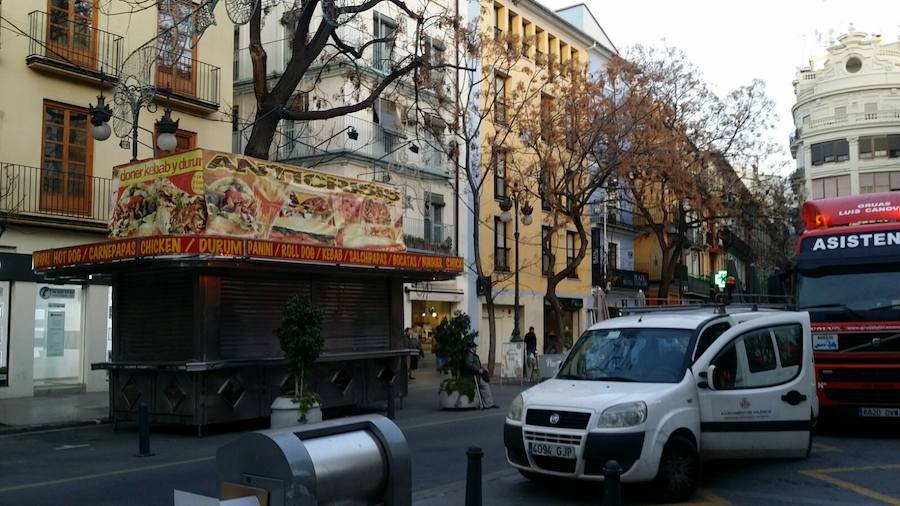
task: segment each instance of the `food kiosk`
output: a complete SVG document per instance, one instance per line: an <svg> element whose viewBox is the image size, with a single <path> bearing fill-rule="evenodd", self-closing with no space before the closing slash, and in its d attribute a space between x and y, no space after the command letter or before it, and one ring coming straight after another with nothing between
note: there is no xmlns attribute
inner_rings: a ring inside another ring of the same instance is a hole
<svg viewBox="0 0 900 506"><path fill-rule="evenodd" d="M135 419L138 404L148 403L152 421L197 426L269 416L272 400L293 385L274 330L279 326L284 302L294 294L306 294L323 312L324 349L316 365L313 384L321 397L323 409L370 405L386 401L390 391L397 397L405 395L407 343L403 335L403 283L454 278L463 268L462 258L407 252L403 242L401 195L391 187L232 154L198 149L115 168L115 209L110 221L110 238L107 242L36 252L33 257L34 270L62 282L106 280L113 288L111 361L91 365L109 372L110 417L115 421Z"/></svg>

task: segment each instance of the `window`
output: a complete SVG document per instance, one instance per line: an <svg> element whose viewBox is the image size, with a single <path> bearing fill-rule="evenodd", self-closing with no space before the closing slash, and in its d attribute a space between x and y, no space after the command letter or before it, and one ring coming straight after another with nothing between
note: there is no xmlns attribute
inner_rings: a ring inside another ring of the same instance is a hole
<svg viewBox="0 0 900 506"><path fill-rule="evenodd" d="M235 24L233 34L233 79L236 81L240 79L240 56L241 52L240 39L240 29L238 25Z"/></svg>
<svg viewBox="0 0 900 506"><path fill-rule="evenodd" d="M829 198L850 195L850 175L838 176L814 179L812 182L812 198L815 199Z"/></svg>
<svg viewBox="0 0 900 506"><path fill-rule="evenodd" d="M551 262L552 234L552 228L549 226L542 226L541 233L542 255L542 273L547 274L552 273L553 266Z"/></svg>
<svg viewBox="0 0 900 506"><path fill-rule="evenodd" d="M864 106L864 116L866 120L873 120L878 118L878 103L866 103Z"/></svg>
<svg viewBox="0 0 900 506"><path fill-rule="evenodd" d="M495 75L495 91L496 97L494 106L495 108L495 122L501 125L507 125L506 85L507 77L499 74Z"/></svg>
<svg viewBox="0 0 900 506"><path fill-rule="evenodd" d="M375 68L382 71L389 71L391 67L392 56L396 34L397 25L395 21L390 18L379 13L374 13L374 27L373 34L376 39L388 39L382 42L374 44L373 52Z"/></svg>
<svg viewBox="0 0 900 506"><path fill-rule="evenodd" d="M717 338L730 328L730 325L727 321L713 324L705 329L698 339L696 350L694 356L695 360L702 355Z"/></svg>
<svg viewBox="0 0 900 506"><path fill-rule="evenodd" d="M800 371L802 355L802 328L798 325L774 326L751 331L738 338L726 346L711 363L715 367L712 380L716 389L725 390L770 387L788 382L797 377Z"/></svg>
<svg viewBox="0 0 900 506"><path fill-rule="evenodd" d="M240 128L239 125L239 106L233 106L232 111L232 132L238 132Z"/></svg>
<svg viewBox="0 0 900 506"><path fill-rule="evenodd" d="M686 354L693 332L685 329L659 328L589 329L577 342L565 359L558 377L562 379L650 383L678 383L684 379L686 372Z"/></svg>
<svg viewBox="0 0 900 506"><path fill-rule="evenodd" d="M431 68L428 72L429 77L434 86L438 87L443 85L444 73L444 68L437 68L445 63L445 48L442 42L430 37L426 37L424 52L423 56L425 60Z"/></svg>
<svg viewBox="0 0 900 506"><path fill-rule="evenodd" d="M400 132L402 128L400 120L399 108L396 103L386 99L378 98L373 106L373 122L379 125L386 130L396 133Z"/></svg>
<svg viewBox="0 0 900 506"><path fill-rule="evenodd" d="M65 61L70 61L75 64L93 69L97 69L97 45L95 29L99 7L99 1L83 0L51 0L48 6L47 49L45 53L48 57Z"/></svg>
<svg viewBox="0 0 900 506"><path fill-rule="evenodd" d="M821 165L824 163L831 163L845 161L849 159L849 142L845 139L840 139L811 145L812 165Z"/></svg>
<svg viewBox="0 0 900 506"><path fill-rule="evenodd" d="M862 64L861 60L855 56L848 59L845 65L845 67L848 73L855 73L861 70Z"/></svg>
<svg viewBox="0 0 900 506"><path fill-rule="evenodd" d="M424 231L426 243L439 244L450 238L445 236L443 225L444 200L442 195L426 192L425 196Z"/></svg>
<svg viewBox="0 0 900 506"><path fill-rule="evenodd" d="M836 122L845 121L847 118L847 111L846 106L840 106L834 108L834 118Z"/></svg>
<svg viewBox="0 0 900 506"><path fill-rule="evenodd" d="M606 262L607 272L609 272L618 269L618 244L614 242L609 242L607 245L607 264Z"/></svg>
<svg viewBox="0 0 900 506"><path fill-rule="evenodd" d="M539 177L538 186L538 191L541 201L541 206L542 210L547 211L551 210L551 204L547 197L547 189L549 176L547 171L541 170Z"/></svg>
<svg viewBox="0 0 900 506"><path fill-rule="evenodd" d="M195 148L197 144L196 139L197 133L179 129L175 131L176 143L176 149L172 152L166 152L159 150L154 141L154 156L158 156L190 150ZM158 131L154 131L154 139L159 135Z"/></svg>
<svg viewBox="0 0 900 506"><path fill-rule="evenodd" d="M196 57L196 41L192 24L193 5L191 0L158 0L158 18L159 42L160 46L157 60L156 73L157 87L170 90L174 93L191 96L195 96L196 76L193 68Z"/></svg>
<svg viewBox="0 0 900 506"><path fill-rule="evenodd" d="M549 141L551 137L553 106L553 99L549 95L541 94L540 101L541 140Z"/></svg>
<svg viewBox="0 0 900 506"><path fill-rule="evenodd" d="M577 232L566 231L566 254L567 266L571 265L575 263L576 254ZM574 278L578 278L577 268L567 277Z"/></svg>
<svg viewBox="0 0 900 506"><path fill-rule="evenodd" d="M896 158L900 157L900 134L891 134L893 135L872 136L860 137L858 142L860 159L868 159L884 157Z"/></svg>
<svg viewBox="0 0 900 506"><path fill-rule="evenodd" d="M43 123L40 208L46 211L87 214L91 211L92 141L87 110L54 102L44 101Z"/></svg>
<svg viewBox="0 0 900 506"><path fill-rule="evenodd" d="M33 352L34 360L34 383L39 386L58 386L62 384L77 384L81 382L82 372L82 353L84 345L84 296L82 287L78 285L64 285L36 284Z"/></svg>
<svg viewBox="0 0 900 506"><path fill-rule="evenodd" d="M887 172L865 173L859 175L860 191L861 194L876 193L900 190L900 171L885 171Z"/></svg>
<svg viewBox="0 0 900 506"><path fill-rule="evenodd" d="M496 200L503 200L508 196L506 178L506 162L507 154L505 150L499 149L495 149L493 154L494 188L494 195Z"/></svg>
<svg viewBox="0 0 900 506"><path fill-rule="evenodd" d="M509 271L509 249L507 246L507 224L501 221L499 217L494 217L494 241L495 245L494 256L495 270L505 272Z"/></svg>

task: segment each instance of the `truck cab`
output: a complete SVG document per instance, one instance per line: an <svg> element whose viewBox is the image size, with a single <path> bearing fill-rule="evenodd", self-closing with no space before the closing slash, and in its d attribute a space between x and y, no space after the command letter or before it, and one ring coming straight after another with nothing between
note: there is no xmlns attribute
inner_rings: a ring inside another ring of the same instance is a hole
<svg viewBox="0 0 900 506"><path fill-rule="evenodd" d="M505 422L504 438L509 464L531 479L549 476L602 481L604 463L616 459L623 469L622 482L654 481L662 499L674 501L689 499L698 485L701 459L730 458L805 458L811 449L811 426L817 412L809 317L807 313L772 311L724 311L717 307L691 310L651 312L607 320L593 325L580 337L554 377L523 392L512 403Z"/></svg>

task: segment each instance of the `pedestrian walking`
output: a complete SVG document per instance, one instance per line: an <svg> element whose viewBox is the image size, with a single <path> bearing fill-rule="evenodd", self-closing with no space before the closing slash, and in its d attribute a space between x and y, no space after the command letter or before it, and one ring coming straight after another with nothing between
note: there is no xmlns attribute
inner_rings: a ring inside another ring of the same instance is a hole
<svg viewBox="0 0 900 506"><path fill-rule="evenodd" d="M499 408L499 406L495 404L489 382L490 376L488 370L482 366L476 351L477 344L472 341L465 355L465 368L468 373L473 375L480 395L482 409Z"/></svg>
<svg viewBox="0 0 900 506"><path fill-rule="evenodd" d="M409 357L409 379L415 379L415 371L418 369L419 359L424 357L424 352L418 336L411 333L409 328L407 328L406 333L408 341L408 348L414 352Z"/></svg>
<svg viewBox="0 0 900 506"><path fill-rule="evenodd" d="M537 364L537 338L532 325L524 337L524 340L526 348L525 365L526 369L526 377L530 377L532 375Z"/></svg>

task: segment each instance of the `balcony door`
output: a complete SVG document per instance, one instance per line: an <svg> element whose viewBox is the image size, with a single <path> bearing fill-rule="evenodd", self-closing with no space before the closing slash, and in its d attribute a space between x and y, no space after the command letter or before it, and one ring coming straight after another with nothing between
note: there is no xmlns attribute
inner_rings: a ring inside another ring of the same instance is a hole
<svg viewBox="0 0 900 506"><path fill-rule="evenodd" d="M91 69L96 69L97 63L96 52L98 43L95 28L97 23L98 7L98 2L93 0L49 0L48 5L47 32L46 36L48 57L72 63L79 66Z"/></svg>
<svg viewBox="0 0 900 506"><path fill-rule="evenodd" d="M197 78L195 66L196 54L196 42L191 15L194 7L190 0L158 0L158 26L159 34L158 53L156 69L156 79L157 87L161 89L167 89L176 94L192 97L196 96L196 88Z"/></svg>
<svg viewBox="0 0 900 506"><path fill-rule="evenodd" d="M45 101L43 109L42 161L40 179L40 210L49 213L77 216L91 215L92 147L89 128L88 112L86 109Z"/></svg>

